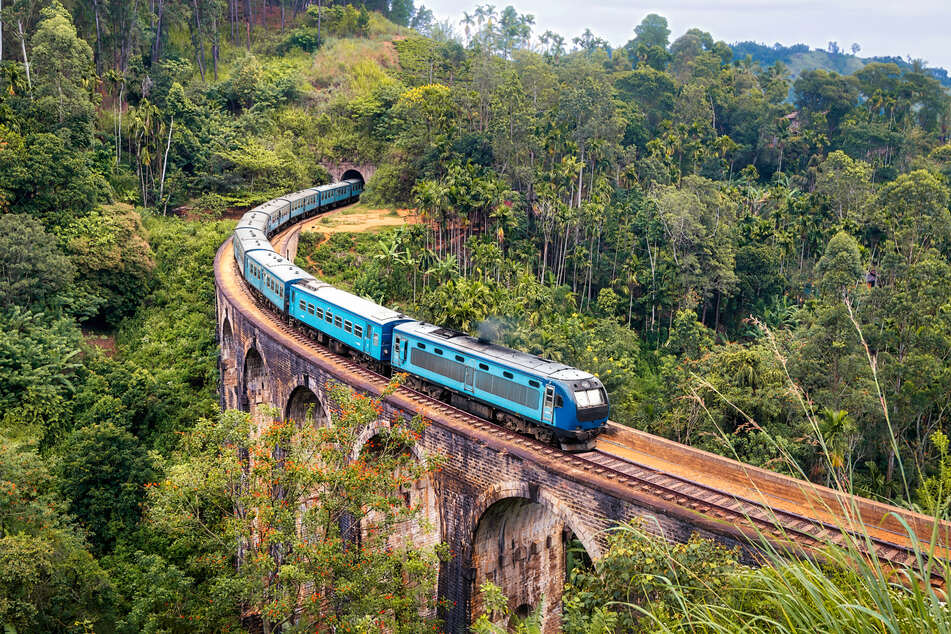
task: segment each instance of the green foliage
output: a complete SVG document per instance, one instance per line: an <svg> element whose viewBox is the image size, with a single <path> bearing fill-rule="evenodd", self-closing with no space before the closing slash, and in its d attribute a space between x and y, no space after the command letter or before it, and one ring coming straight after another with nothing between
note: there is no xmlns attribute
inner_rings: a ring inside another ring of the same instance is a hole
<svg viewBox="0 0 951 634"><path fill-rule="evenodd" d="M73 632L79 626L107 629L113 617L109 612L112 589L108 577L88 551L81 535L63 520L61 504L54 494L53 481L43 460L29 444L14 441L0 434L0 565L5 573L0 580L0 623L9 631Z"/></svg>
<svg viewBox="0 0 951 634"><path fill-rule="evenodd" d="M47 234L40 223L26 215L18 214L0 215L0 306L5 310L11 309L14 305L26 307L37 311L44 310L55 311L63 302L62 294L69 289L76 274L72 262L58 250L52 237Z"/></svg>
<svg viewBox="0 0 951 634"><path fill-rule="evenodd" d="M61 437L68 429L69 399L74 395L76 375L79 368L80 332L68 318L50 318L14 307L10 312L0 314L0 330L5 334L0 340L0 404L3 414L0 424L4 433L22 436L32 434L46 445Z"/></svg>
<svg viewBox="0 0 951 634"><path fill-rule="evenodd" d="M649 534L637 525L623 524L610 532L604 556L592 567L575 568L571 573L563 598L563 628L566 633L615 632L653 630L658 622L670 627L682 622L685 607L709 597L716 597L731 587L730 576L741 569L736 560L737 552L728 550L711 541L692 536L686 544L673 544Z"/></svg>
<svg viewBox="0 0 951 634"><path fill-rule="evenodd" d="M419 509L406 506L401 487L427 476L440 463L436 457L424 456L418 463L410 450L424 427L420 419L384 428L361 449L356 445L361 433L378 415L379 403L336 386L331 396L340 409L329 426L275 420L263 423L259 430L246 413L226 412L216 421L202 421L183 438L182 448L164 481L150 491L148 516L157 530L170 534L191 569L200 570L207 581L203 592L215 596L226 594L231 603L252 606L270 629L293 621L310 629L317 623L335 623L343 629L375 627L402 632L430 631L435 626L420 615L431 607L438 552L417 549L391 541L396 524L419 519ZM210 628L217 626L200 611L187 616ZM355 446L360 453L356 460L351 457ZM360 548L351 547L359 538Z"/></svg>
<svg viewBox="0 0 951 634"><path fill-rule="evenodd" d="M125 322L117 337L124 350L124 359L133 364L135 383L152 386L148 391L140 390L141 385L131 385L122 398L127 407L146 393L150 400L142 418L131 429L163 452L177 445L175 432L187 429L197 417L210 415L216 402L217 372L217 352L214 337L214 282L209 274L217 248L234 225L230 222L197 224L175 219L147 217L145 221L155 256L157 283L146 299L146 303L133 318Z"/></svg>
<svg viewBox="0 0 951 634"><path fill-rule="evenodd" d="M141 505L145 498L145 484L157 478L155 459L150 457L133 435L109 422L79 428L66 437L57 467L60 494L67 501L70 513L75 516L90 533L97 550L101 553L111 549L119 537L132 531L138 523Z"/></svg>

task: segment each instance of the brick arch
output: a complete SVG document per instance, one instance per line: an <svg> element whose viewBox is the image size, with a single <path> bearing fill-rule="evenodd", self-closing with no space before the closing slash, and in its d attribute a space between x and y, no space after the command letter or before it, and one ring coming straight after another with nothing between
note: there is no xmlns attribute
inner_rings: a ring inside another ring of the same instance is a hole
<svg viewBox="0 0 951 634"><path fill-rule="evenodd" d="M509 481L493 485L475 500L470 518L470 558L466 565L471 569L469 596L469 616L470 621L483 611L483 601L478 589L483 582L489 581L500 587L508 599L510 611L531 611L541 606L542 632L549 633L560 632L561 616L561 593L567 573L567 551L571 535L579 539L592 558L600 554L600 549L580 518L554 496L540 487L527 481ZM497 622L504 627L506 622Z"/></svg>
<svg viewBox="0 0 951 634"><path fill-rule="evenodd" d="M242 375L240 396L242 409L251 412L256 404L271 403L270 374L269 369L263 356L257 348L256 341L252 341L248 345L243 356Z"/></svg>
<svg viewBox="0 0 951 634"><path fill-rule="evenodd" d="M313 420L319 427L329 423L329 411L321 397L305 383L296 385L286 400L283 410L284 420L292 420L298 423L302 423L306 420Z"/></svg>
<svg viewBox="0 0 951 634"><path fill-rule="evenodd" d="M519 498L545 506L565 523L577 537L593 560L599 559L603 553L600 545L593 532L589 530L585 522L560 500L545 489L520 481L510 481L496 484L490 487L479 496L473 505L468 524L470 536L474 535L480 520L488 509L496 503L508 498Z"/></svg>
<svg viewBox="0 0 951 634"><path fill-rule="evenodd" d="M416 520L395 525L394 545L409 543L418 548L432 548L444 540L443 531L445 530L439 508L439 483L434 473L428 473L424 477L409 485L402 491L406 503L420 506L420 514ZM351 453L351 459L356 460L372 438L392 425L388 419L377 419L361 431ZM415 461L423 462L425 457L418 444L409 447ZM434 594L437 588L433 588Z"/></svg>
<svg viewBox="0 0 951 634"><path fill-rule="evenodd" d="M238 379L237 375L236 348L234 332L229 318L225 316L222 322L219 340L220 351L219 355L221 382L224 398L222 402L223 409L225 402L233 402Z"/></svg>

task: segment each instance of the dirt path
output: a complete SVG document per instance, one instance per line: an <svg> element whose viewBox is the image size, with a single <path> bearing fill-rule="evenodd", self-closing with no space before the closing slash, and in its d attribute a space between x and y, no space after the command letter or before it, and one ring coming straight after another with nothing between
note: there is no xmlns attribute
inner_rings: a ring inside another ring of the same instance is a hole
<svg viewBox="0 0 951 634"><path fill-rule="evenodd" d="M331 234L338 233L355 233L370 232L388 227L401 226L421 222L414 209L400 209L396 210L367 208L360 204L356 204L331 211L305 223L301 230L305 232L325 233L324 241L329 240Z"/></svg>

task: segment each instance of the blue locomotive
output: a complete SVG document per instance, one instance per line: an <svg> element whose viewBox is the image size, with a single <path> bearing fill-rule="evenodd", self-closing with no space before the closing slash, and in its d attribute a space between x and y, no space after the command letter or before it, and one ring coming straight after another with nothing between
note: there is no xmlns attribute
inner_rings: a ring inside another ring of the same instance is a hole
<svg viewBox="0 0 951 634"><path fill-rule="evenodd" d="M268 238L292 223L357 199L364 188L362 179L349 179L336 183L303 190L256 206L244 215L233 233L233 253L240 273L252 290L284 317L304 326L318 341L338 353L345 354L385 374L395 371L408 373L408 386L469 412L571 450L587 449L606 424L609 414L609 399L601 382L591 374L569 366L493 344L445 328L421 322L320 281L274 251Z"/></svg>

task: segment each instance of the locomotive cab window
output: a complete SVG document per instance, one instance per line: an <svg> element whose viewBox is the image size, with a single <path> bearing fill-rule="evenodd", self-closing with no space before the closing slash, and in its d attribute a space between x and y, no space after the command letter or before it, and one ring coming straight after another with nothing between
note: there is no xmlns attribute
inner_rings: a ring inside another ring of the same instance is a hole
<svg viewBox="0 0 951 634"><path fill-rule="evenodd" d="M563 407L564 403L563 397L560 395L556 395L555 400L555 407L558 408Z"/></svg>
<svg viewBox="0 0 951 634"><path fill-rule="evenodd" d="M596 389L581 390L575 391L575 397L579 407L591 407L601 405L605 403L603 396L602 390L595 388Z"/></svg>

